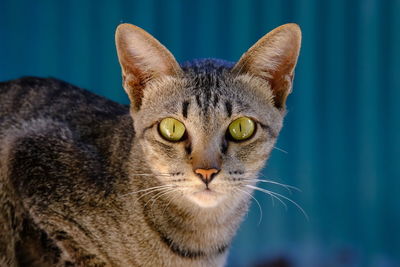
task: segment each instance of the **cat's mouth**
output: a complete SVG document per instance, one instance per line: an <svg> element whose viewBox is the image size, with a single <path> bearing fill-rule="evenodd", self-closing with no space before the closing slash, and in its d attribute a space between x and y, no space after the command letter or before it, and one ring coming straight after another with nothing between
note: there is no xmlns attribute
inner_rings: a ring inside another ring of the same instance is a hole
<svg viewBox="0 0 400 267"><path fill-rule="evenodd" d="M206 187L198 191L194 192L188 196L190 200L194 202L201 207L207 208L216 206L222 201L223 197L223 195L214 190L209 188L210 187Z"/></svg>
<svg viewBox="0 0 400 267"><path fill-rule="evenodd" d="M199 191L194 193L195 194L201 194L205 195L210 196L218 194L215 190L213 190L208 187L205 188Z"/></svg>

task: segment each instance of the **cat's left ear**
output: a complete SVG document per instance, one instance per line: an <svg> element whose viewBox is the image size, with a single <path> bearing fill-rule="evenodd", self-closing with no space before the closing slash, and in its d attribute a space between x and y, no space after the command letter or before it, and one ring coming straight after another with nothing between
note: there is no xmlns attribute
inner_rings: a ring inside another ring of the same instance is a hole
<svg viewBox="0 0 400 267"><path fill-rule="evenodd" d="M285 109L285 103L287 97L291 91L294 74L294 70L300 50L301 42L301 31L298 25L293 23L280 26L264 36L251 47L240 59L238 63L234 66L233 71L239 74L249 74L256 77L261 78L267 82L271 88L273 94L275 107L281 110Z"/></svg>
<svg viewBox="0 0 400 267"><path fill-rule="evenodd" d="M172 54L161 43L148 33L139 27L129 24L120 24L117 28L115 37L116 41L116 46L119 60L122 70L123 82L123 86L129 97L134 109L139 110L145 89L147 84L154 79L161 78L164 76L172 76L180 74L182 70Z"/></svg>

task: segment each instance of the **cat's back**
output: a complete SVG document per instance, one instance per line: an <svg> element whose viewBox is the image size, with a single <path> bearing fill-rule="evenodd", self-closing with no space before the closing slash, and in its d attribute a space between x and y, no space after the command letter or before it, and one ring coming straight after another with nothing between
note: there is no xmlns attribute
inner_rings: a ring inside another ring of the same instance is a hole
<svg viewBox="0 0 400 267"><path fill-rule="evenodd" d="M111 151L118 139L122 139L129 143L134 133L128 107L117 103L57 79L49 78L26 77L15 80L0 83L0 160L5 160L4 151L16 151L16 143L28 140L29 145L23 145L19 147L31 157L35 153L31 153L32 142L40 144L41 149L53 139L55 143L48 148L52 151L59 150L60 153L65 154L67 150L63 148L66 144L76 146L79 151L84 147L89 147L91 152L103 157Z"/></svg>
<svg viewBox="0 0 400 267"><path fill-rule="evenodd" d="M76 88L64 82L55 79L49 78L24 77L18 79L4 82L0 82L0 118L4 119L8 116L33 117L44 115L48 110L53 109L55 105L65 108L65 104L69 100L65 99L61 100L62 96L68 95L77 90Z"/></svg>
<svg viewBox="0 0 400 267"><path fill-rule="evenodd" d="M44 117L62 120L70 120L74 117L78 117L85 118L85 114L92 119L102 119L109 118L127 113L127 107L104 98L70 84L57 79L51 78L25 77L18 79L4 82L0 82L0 118L5 120L8 116L17 119L26 119Z"/></svg>

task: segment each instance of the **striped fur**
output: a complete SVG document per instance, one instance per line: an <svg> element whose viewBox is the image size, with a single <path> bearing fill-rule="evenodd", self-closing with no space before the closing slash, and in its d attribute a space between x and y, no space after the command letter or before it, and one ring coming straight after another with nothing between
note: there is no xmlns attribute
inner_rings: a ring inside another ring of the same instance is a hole
<svg viewBox="0 0 400 267"><path fill-rule="evenodd" d="M300 38L297 26L288 25L271 33L268 38L278 38L272 47L279 47L279 53L266 50L259 43L247 52L237 64L213 59L197 60L179 65L168 50L152 37L139 28L125 24L118 28L116 37L118 53L123 73L123 85L132 103L129 107L118 104L59 80L28 77L0 83L0 266L224 266L230 243L249 205L251 190L244 186L244 179L254 179L267 159L281 128L285 111L284 102L291 89L291 79L299 47L290 47L286 42L292 38ZM231 121L242 116L252 117L258 124L253 137L243 142L231 142L226 137L226 131ZM160 137L157 124L165 117L173 117L185 124L187 137L183 142L170 142ZM210 184L205 185L193 171L195 164L208 167L218 164L221 170ZM252 66L254 57L259 59L258 53L276 53L270 69L254 70L268 65L257 59L256 67ZM285 77L285 65L280 66L279 55L285 55L283 62L290 66ZM284 49L276 43L285 40ZM284 83L276 84L283 79Z"/></svg>

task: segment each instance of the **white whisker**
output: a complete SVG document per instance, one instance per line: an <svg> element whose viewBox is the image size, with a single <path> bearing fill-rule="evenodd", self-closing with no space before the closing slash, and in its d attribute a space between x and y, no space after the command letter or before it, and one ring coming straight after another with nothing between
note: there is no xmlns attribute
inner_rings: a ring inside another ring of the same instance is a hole
<svg viewBox="0 0 400 267"><path fill-rule="evenodd" d="M275 204L274 199L276 199L284 206L285 210L288 210L287 204L284 202L278 197L276 195L272 194L272 192L268 190L265 191L269 191L269 193L267 192L263 192L262 190L262 192L267 194L270 195L273 205L274 208ZM254 186L249 185L245 185L248 187L253 188ZM257 186L256 188L258 188ZM259 189L258 191L260 191Z"/></svg>
<svg viewBox="0 0 400 267"><path fill-rule="evenodd" d="M162 189L161 192L156 193L156 195L154 195L151 199L147 201L143 207L144 208L146 207L149 202L155 199L156 200L158 196L159 196L167 192L175 190L176 189L172 188L170 189ZM154 204L154 201L153 202Z"/></svg>
<svg viewBox="0 0 400 267"><path fill-rule="evenodd" d="M170 201L167 203L161 215L161 218L165 212L172 202L172 201L178 197L176 194L175 196L171 197Z"/></svg>
<svg viewBox="0 0 400 267"><path fill-rule="evenodd" d="M151 172L149 173L130 173L130 175L135 176L171 176L171 173L155 173Z"/></svg>
<svg viewBox="0 0 400 267"><path fill-rule="evenodd" d="M136 199L135 203L145 196L158 191L164 192L162 191L170 189L173 187L171 186L172 187L168 187L158 188L154 189L148 192L147 192L141 196L137 199Z"/></svg>
<svg viewBox="0 0 400 267"><path fill-rule="evenodd" d="M258 206L260 215L259 219L258 226L260 225L263 217L263 214L261 206L258 200L253 196L252 195L252 194L244 190L242 190L238 188L233 188L248 195L253 199L254 199Z"/></svg>
<svg viewBox="0 0 400 267"><path fill-rule="evenodd" d="M153 211L153 208L156 201L163 196L169 194L169 193L173 193L179 191L179 189L174 188L176 189L172 189L168 191L167 191L160 195L156 198L154 199L151 205L151 211Z"/></svg>
<svg viewBox="0 0 400 267"><path fill-rule="evenodd" d="M286 154L288 154L288 152L282 149L275 146L273 148Z"/></svg>
<svg viewBox="0 0 400 267"><path fill-rule="evenodd" d="M171 187L174 185L170 185L168 184L166 185L162 185L148 188L140 190L133 192L127 193L123 195L120 196L123 197L129 195L135 194L137 193L144 192L155 189L167 187Z"/></svg>
<svg viewBox="0 0 400 267"><path fill-rule="evenodd" d="M291 193L293 192L289 189L291 189L295 190L299 192L302 192L302 190L297 187L290 185L282 183L280 183L274 180L270 179L264 174L262 172L249 170L248 173L253 173L263 177L267 179L251 178L242 178L245 180L253 180L259 182L268 183L282 186Z"/></svg>
<svg viewBox="0 0 400 267"><path fill-rule="evenodd" d="M285 196L275 192L250 185L245 185L245 186L256 190L262 192L266 193L270 195L272 195L271 194L275 196L281 201L279 197L280 197L290 202L296 206L303 214L307 220L308 221L309 221L309 217L302 207L294 201L291 199Z"/></svg>
<svg viewBox="0 0 400 267"><path fill-rule="evenodd" d="M303 192L300 189L294 186L289 185L277 182L272 180L256 179L243 179L247 181L252 181L257 182L266 183L278 185L284 187L288 192L292 194L292 193L291 189L295 190L299 192Z"/></svg>

